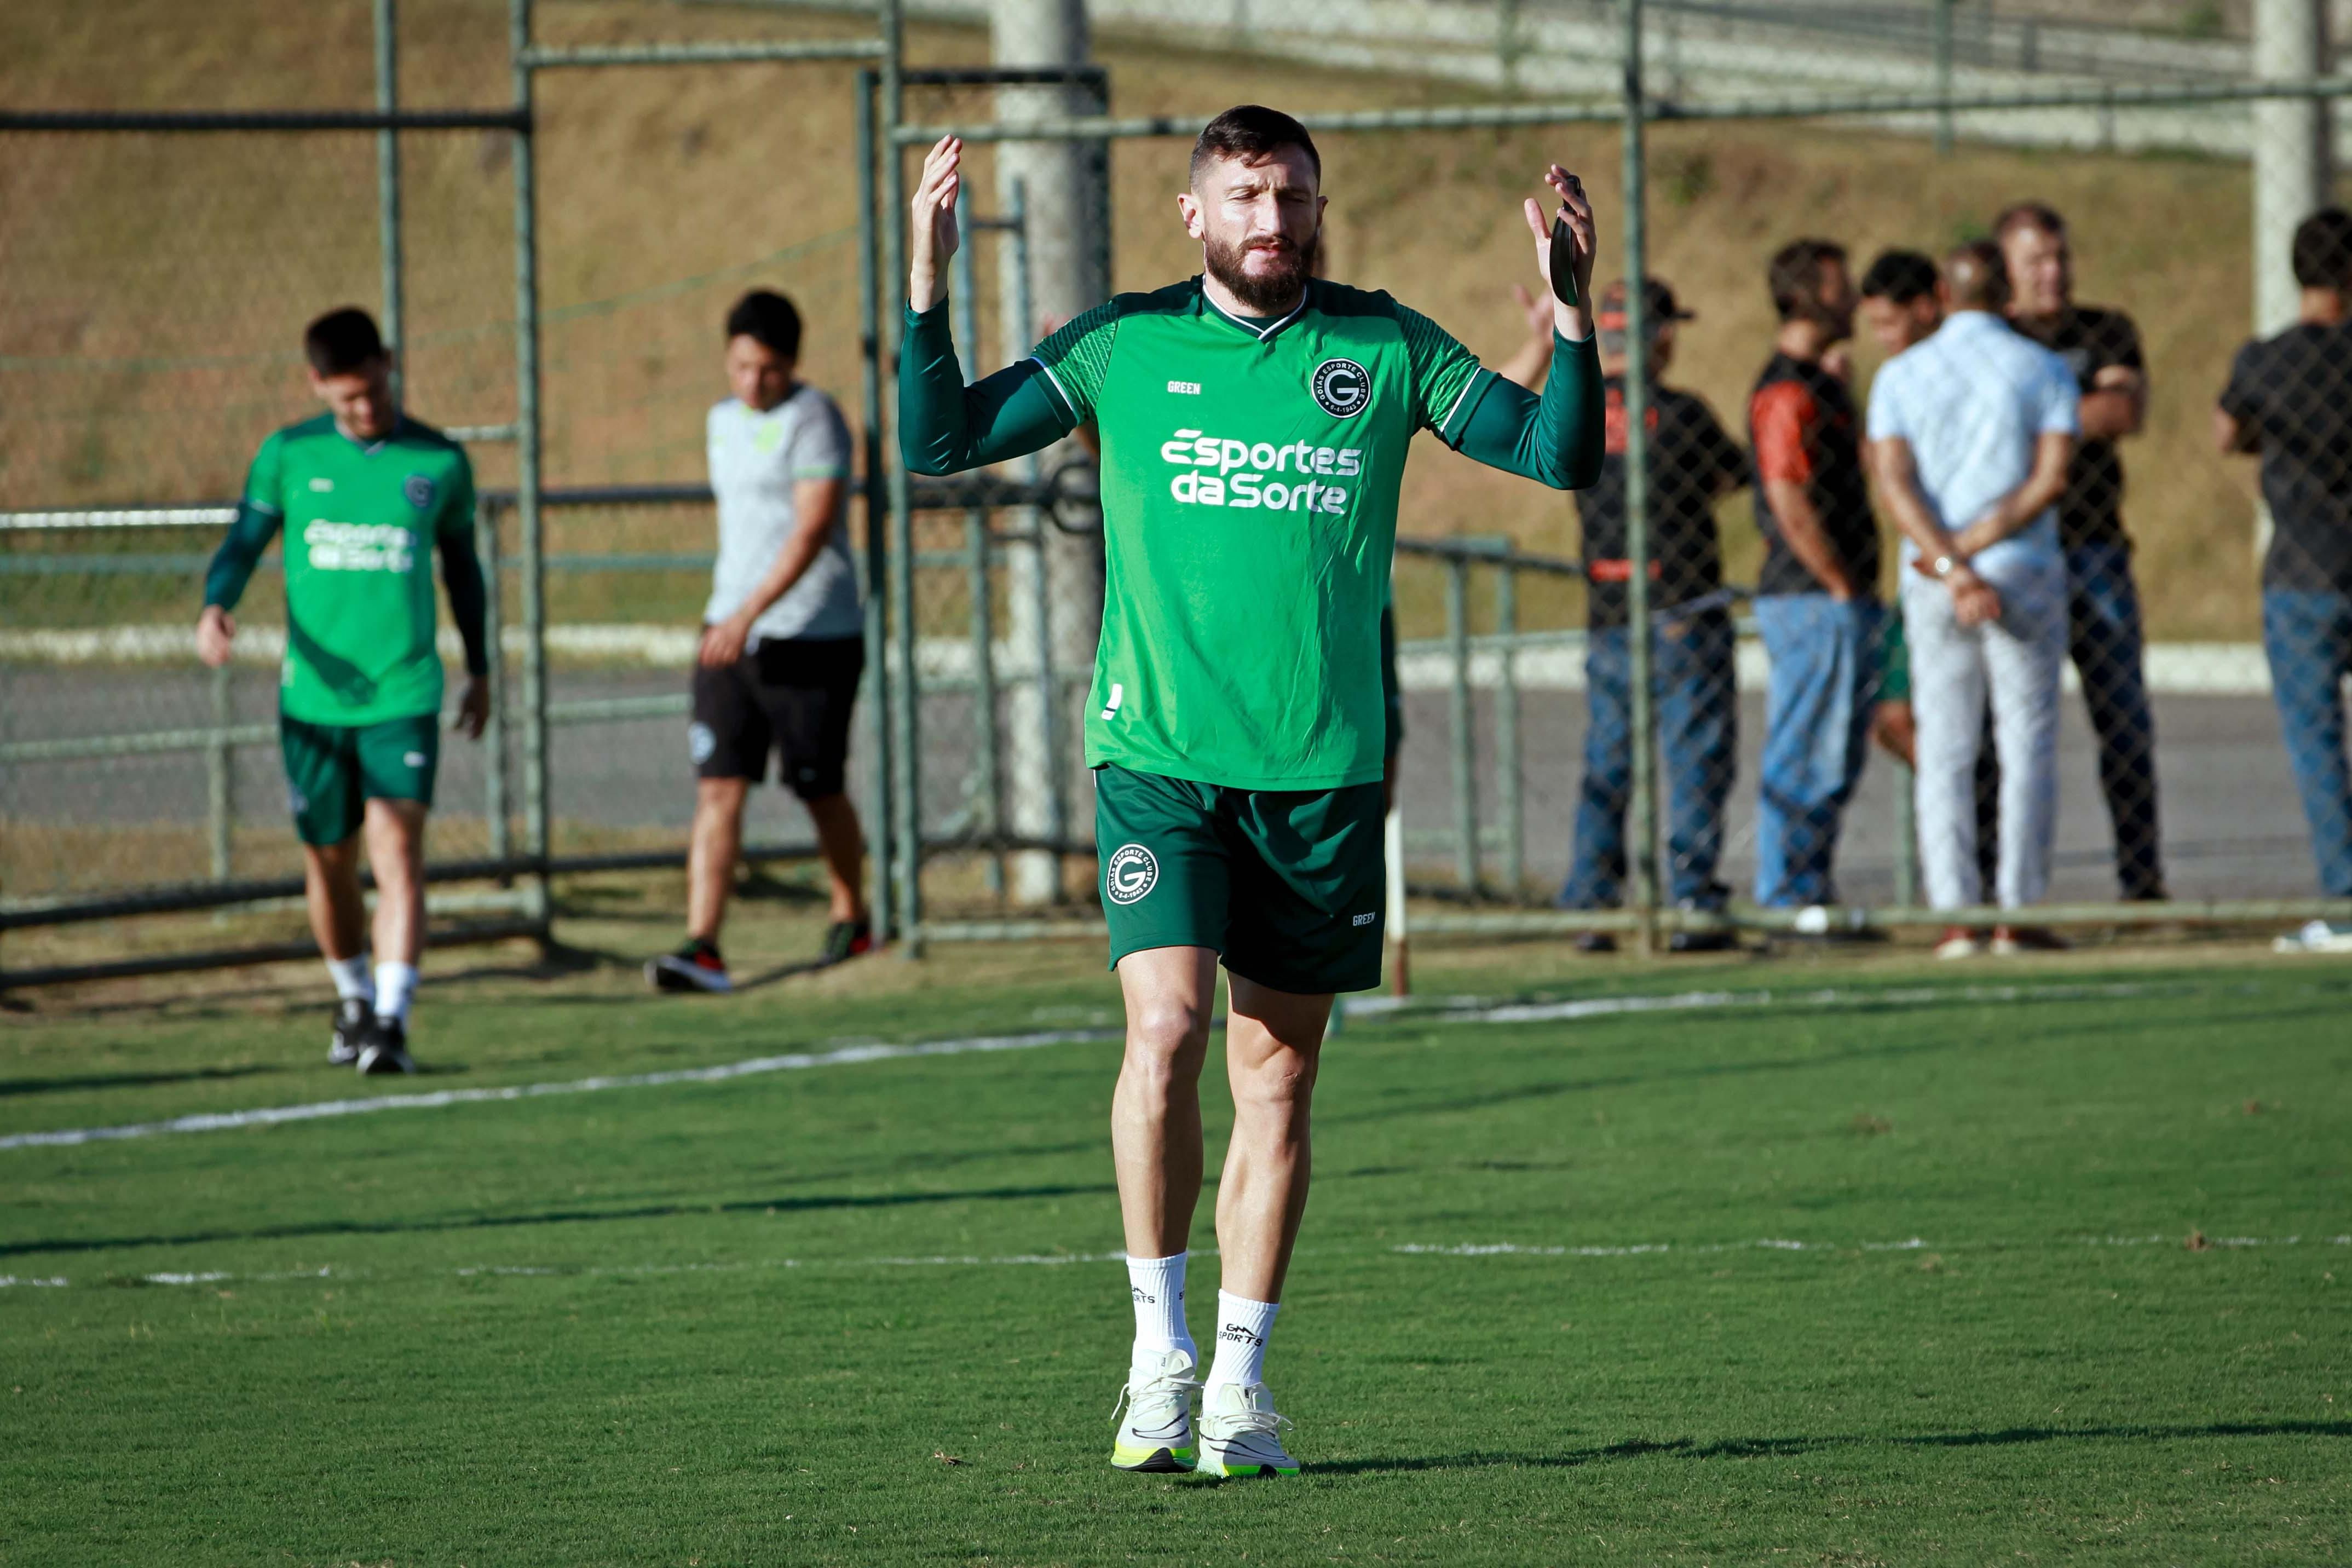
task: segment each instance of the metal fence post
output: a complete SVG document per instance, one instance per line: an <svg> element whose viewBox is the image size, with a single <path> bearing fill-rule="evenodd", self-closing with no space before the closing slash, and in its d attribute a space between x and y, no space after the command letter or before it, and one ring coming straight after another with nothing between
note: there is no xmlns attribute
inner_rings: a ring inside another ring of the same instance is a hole
<svg viewBox="0 0 2352 1568"><path fill-rule="evenodd" d="M1503 865L1502 875L1507 897L1517 902L1525 893L1525 835L1517 663L1517 567L1503 563L1496 568L1496 624L1498 666L1496 702L1496 763L1500 796Z"/></svg>
<svg viewBox="0 0 2352 1568"><path fill-rule="evenodd" d="M216 733L206 752L210 875L215 882L226 882L232 876L233 841L235 813L234 788L235 747L227 733L234 722L233 690L233 664L225 662L211 673L211 712Z"/></svg>
<svg viewBox="0 0 2352 1568"><path fill-rule="evenodd" d="M1031 581L1035 637L1036 693L1041 752L1045 760L1045 837L1052 843L1053 885L1056 902L1064 897L1062 847L1069 836L1066 768L1060 749L1060 682L1054 653L1051 616L1051 586L1044 564L1044 531L1053 525L1045 508L1032 508L1026 521L1038 538L1037 569ZM1017 350L1020 339L1036 328L1031 288L1031 255L1026 180L1017 176L1011 181L1008 220L1011 226L1013 289L1017 327L1008 337L1010 346ZM1033 485L1043 480L1042 457L1033 453L1024 459L1026 478Z"/></svg>
<svg viewBox="0 0 2352 1568"><path fill-rule="evenodd" d="M377 132L378 193L382 279L382 337L394 352L392 384L395 402L402 395L404 368L396 355L404 345L399 140L397 132L387 128ZM375 100L377 109L389 114L397 108L397 41L396 0L373 0Z"/></svg>
<svg viewBox="0 0 2352 1568"><path fill-rule="evenodd" d="M908 473L892 443L883 442L890 514L889 607L901 687L894 705L896 784L899 810L896 897L907 957L921 957L921 818L919 759L917 752L921 689L917 659L912 524ZM903 119L903 85L899 77L903 23L899 0L880 0L881 23L886 47L879 79L885 153L883 199L888 209L885 314L895 321L903 317L908 243L904 151L893 135Z"/></svg>
<svg viewBox="0 0 2352 1568"><path fill-rule="evenodd" d="M509 696L503 643L503 566L499 531L499 509L496 502L485 500L477 505L476 542L488 585L485 605L486 677L491 694L490 714L484 732L485 802L488 854L494 859L505 863L511 856L509 784L507 764L508 725L507 704ZM501 876L501 883L510 885L511 877Z"/></svg>
<svg viewBox="0 0 2352 1568"><path fill-rule="evenodd" d="M968 608L973 664L975 748L971 821L981 838L992 846L986 867L986 882L992 897L1001 900L1005 892L1005 857L1001 844L1003 815L997 724L997 692L993 659L993 620L990 574L991 514L984 506L966 509ZM959 224L967 238L952 258L952 297L961 367L967 384L978 380L979 325L974 254L979 247L966 190L961 187L958 195Z"/></svg>
<svg viewBox="0 0 2352 1568"><path fill-rule="evenodd" d="M541 519L539 321L536 274L534 136L527 120L513 142L516 313L516 376L517 502L520 536L520 605L524 626L523 711L526 855L534 864L528 913L541 923L551 922L551 884L546 867L552 848L550 796L544 542ZM531 36L531 0L509 0L509 41L517 110L528 118L533 100L532 68L526 61Z"/></svg>
<svg viewBox="0 0 2352 1568"><path fill-rule="evenodd" d="M872 756L863 823L869 840L868 898L877 939L887 942L898 935L893 875L896 849L892 704L899 698L890 676L887 637L887 507L884 492L883 422L883 333L877 293L880 267L875 137L877 73L868 69L857 72L856 138L859 192L860 303L864 423L865 599L864 604L867 732Z"/></svg>
<svg viewBox="0 0 2352 1568"><path fill-rule="evenodd" d="M1948 103L1953 90L1955 40L1955 0L1935 0L1933 14L1933 58L1937 94L1947 101L1936 110L1934 146L1938 157L1950 155L1954 143L1954 116Z"/></svg>
<svg viewBox="0 0 2352 1568"><path fill-rule="evenodd" d="M1469 564L1465 557L1453 553L1446 558L1446 614L1451 668L1452 773L1454 795L1457 877L1465 893L1475 897L1480 889L1481 865L1475 756L1475 742L1471 680L1467 598Z"/></svg>
<svg viewBox="0 0 2352 1568"><path fill-rule="evenodd" d="M1637 949L1646 954L1656 951L1658 891L1655 882L1656 803L1654 772L1655 717L1653 700L1648 451L1648 327L1645 307L1645 118L1642 52L1643 0L1622 0L1623 55L1622 183L1625 201L1626 367L1623 381L1626 418L1625 489L1627 556L1631 784L1630 889L1637 919Z"/></svg>

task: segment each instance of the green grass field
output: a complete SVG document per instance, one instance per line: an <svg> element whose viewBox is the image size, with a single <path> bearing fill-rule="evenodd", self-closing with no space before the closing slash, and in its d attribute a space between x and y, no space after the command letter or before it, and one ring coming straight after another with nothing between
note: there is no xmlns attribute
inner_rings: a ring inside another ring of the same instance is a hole
<svg viewBox="0 0 2352 1568"><path fill-rule="evenodd" d="M1772 1002L1549 1017L1358 1016L1330 1048L1318 1106L1318 1185L1269 1366L1307 1472L1294 1484L1129 1478L1103 1462L1129 1326L1106 1145L1115 1044L1083 1040L78 1144L0 1150L0 1562L391 1563L2307 1563L2352 1560L2351 969L2321 963L2064 961L2047 965L1587 964L1531 949L1423 965L1432 988L1538 1001L1770 987ZM711 1003L636 1000L614 964L551 974L449 954L422 1006L418 1051L443 1070L383 1092L470 1090L703 1067L781 1052L1107 1027L1115 996L1085 948L874 962ZM378 1093L322 1065L324 1026L307 968L275 980L192 983L179 1000L46 999L0 1029L0 1137ZM1215 1287L1214 1257L1195 1262L1195 1303Z"/></svg>

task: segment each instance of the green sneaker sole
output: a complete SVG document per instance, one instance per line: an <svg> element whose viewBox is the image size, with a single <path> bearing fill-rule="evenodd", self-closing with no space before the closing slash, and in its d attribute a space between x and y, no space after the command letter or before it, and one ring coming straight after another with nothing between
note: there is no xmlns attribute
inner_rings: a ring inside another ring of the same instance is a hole
<svg viewBox="0 0 2352 1568"><path fill-rule="evenodd" d="M1116 1445L1110 1460L1114 1468L1131 1473L1192 1473L1197 1467L1197 1450L1192 1447L1144 1449Z"/></svg>
<svg viewBox="0 0 2352 1568"><path fill-rule="evenodd" d="M1287 1468L1258 1464L1244 1464L1227 1467L1211 1459L1199 1467L1200 1473L1233 1479L1295 1477L1301 1472L1296 1465Z"/></svg>

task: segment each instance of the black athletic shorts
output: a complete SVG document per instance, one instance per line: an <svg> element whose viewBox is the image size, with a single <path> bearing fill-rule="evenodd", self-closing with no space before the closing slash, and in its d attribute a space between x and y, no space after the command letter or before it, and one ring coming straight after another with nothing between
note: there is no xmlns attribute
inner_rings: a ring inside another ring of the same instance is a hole
<svg viewBox="0 0 2352 1568"><path fill-rule="evenodd" d="M765 780L771 751L782 754L779 779L804 801L843 793L853 707L864 664L863 640L851 638L816 640L780 639L764 641L730 667L697 666L693 676L690 750L698 778Z"/></svg>

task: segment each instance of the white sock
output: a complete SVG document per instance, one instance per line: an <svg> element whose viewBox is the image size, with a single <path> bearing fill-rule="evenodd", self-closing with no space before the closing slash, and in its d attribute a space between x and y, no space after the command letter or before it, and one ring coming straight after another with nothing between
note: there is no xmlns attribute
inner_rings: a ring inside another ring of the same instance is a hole
<svg viewBox="0 0 2352 1568"><path fill-rule="evenodd" d="M1179 1348L1197 1363L1197 1347L1187 1328L1185 1315L1185 1274L1189 1253L1182 1252L1162 1258L1129 1258L1127 1261L1136 1320L1134 1359Z"/></svg>
<svg viewBox="0 0 2352 1568"><path fill-rule="evenodd" d="M339 1001L356 999L373 1003L375 989L370 975L368 955L364 952L346 959L324 959L325 964L334 983Z"/></svg>
<svg viewBox="0 0 2352 1568"><path fill-rule="evenodd" d="M375 1008L379 1016L399 1021L404 1024L418 978L418 969L414 963L383 963L375 966Z"/></svg>
<svg viewBox="0 0 2352 1568"><path fill-rule="evenodd" d="M1245 1384L1262 1383L1266 1344L1279 1303L1259 1302L1219 1290L1215 1356L1205 1384L1212 1387L1230 1383Z"/></svg>

